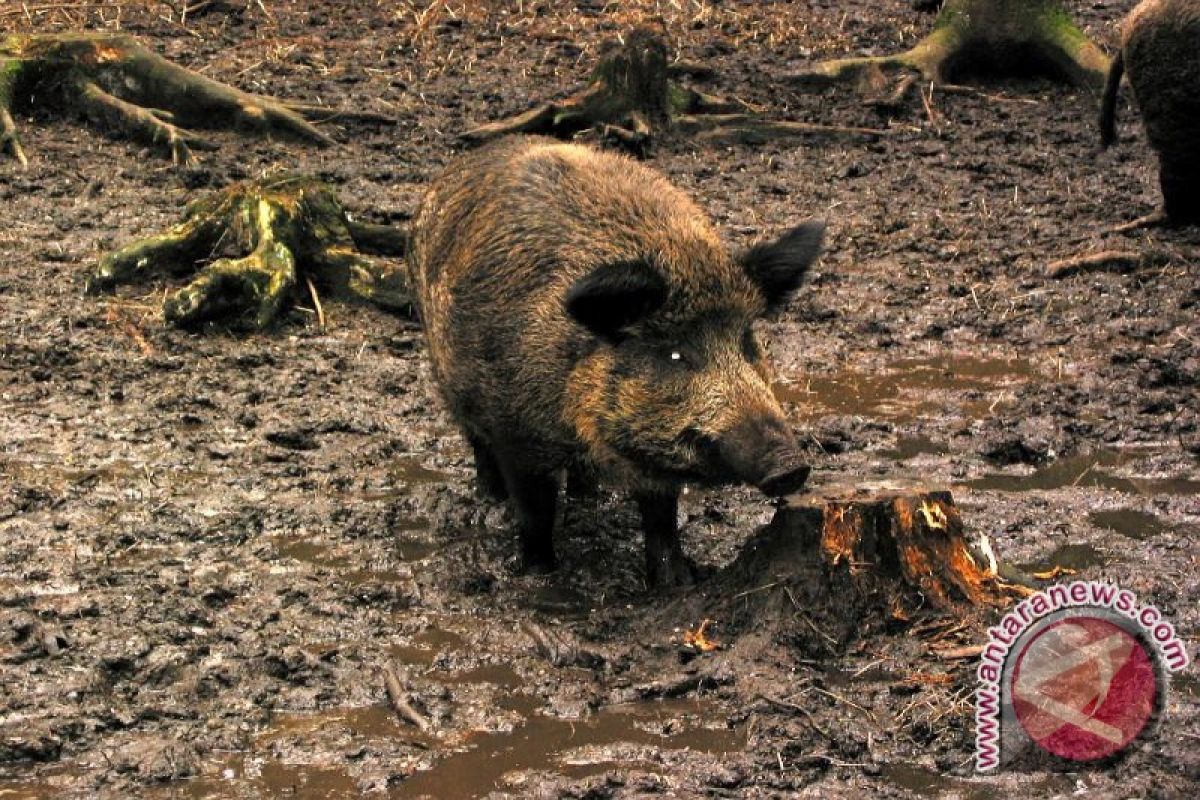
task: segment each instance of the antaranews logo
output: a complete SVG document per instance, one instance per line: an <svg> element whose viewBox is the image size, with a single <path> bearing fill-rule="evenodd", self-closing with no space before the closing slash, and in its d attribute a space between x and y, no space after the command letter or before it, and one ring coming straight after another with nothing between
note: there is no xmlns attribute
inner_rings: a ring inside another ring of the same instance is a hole
<svg viewBox="0 0 1200 800"><path fill-rule="evenodd" d="M977 672L979 683L976 701L976 770L986 771L1027 758L1050 756L1077 762L1098 761L1119 755L1154 730L1165 705L1168 672L1178 672L1189 664L1188 652L1172 626L1154 606L1139 603L1135 594L1113 584L1094 581L1078 581L1037 591L1014 606L989 632Z"/></svg>

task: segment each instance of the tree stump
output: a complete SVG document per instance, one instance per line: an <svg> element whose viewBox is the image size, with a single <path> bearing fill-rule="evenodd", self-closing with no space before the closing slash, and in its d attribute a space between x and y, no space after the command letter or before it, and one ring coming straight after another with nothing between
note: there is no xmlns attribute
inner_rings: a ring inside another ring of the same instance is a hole
<svg viewBox="0 0 1200 800"><path fill-rule="evenodd" d="M383 271L361 254L403 255L407 245L406 232L395 228L354 222L344 210L332 188L309 176L284 175L236 184L190 203L181 222L163 232L131 243L103 257L87 286L88 293L97 293L156 274L181 274L199 270L199 276L164 301L164 317L171 323L184 327L219 318L238 328L263 329L275 319L288 296L305 286L321 314L317 289L341 298L365 300L387 308L409 310L410 302L402 271ZM219 253L227 256L206 263Z"/></svg>
<svg viewBox="0 0 1200 800"><path fill-rule="evenodd" d="M38 106L76 112L96 124L113 128L162 147L178 165L194 163L193 149L213 149L215 145L185 126L246 128L261 133L279 133L320 145L331 145L332 139L309 122L310 118L356 117L381 120L386 118L367 112L341 112L310 104L291 102L247 93L167 61L126 35L86 32L36 35L11 35L0 38L0 152L7 152L23 164L27 163L12 116L13 105L21 98L32 98Z"/></svg>
<svg viewBox="0 0 1200 800"><path fill-rule="evenodd" d="M657 33L644 27L627 34L623 44L610 43L592 74L589 88L562 101L547 103L510 118L480 126L461 134L460 139L475 145L509 134L542 134L567 139L590 130L643 158L649 152L656 129L674 128L710 139L734 139L747 142L806 136L846 136L873 139L888 133L882 130L831 126L761 119L755 106L741 101L727 100L689 88L674 79L682 75L710 74L703 66L669 63L667 45Z"/></svg>
<svg viewBox="0 0 1200 800"><path fill-rule="evenodd" d="M833 85L850 83L877 93L887 86L890 73L904 74L888 99L890 103L899 103L915 86L914 74L931 83L952 83L966 76L1013 76L1044 75L1098 92L1104 84L1109 58L1079 30L1057 0L946 0L934 23L933 31L910 50L893 55L839 59L823 62L810 71L793 76L788 80L798 88L819 91Z"/></svg>
<svg viewBox="0 0 1200 800"><path fill-rule="evenodd" d="M715 619L722 635L764 631L814 654L837 652L870 627L904 624L924 610L969 619L1030 593L1030 588L1001 576L1013 573L998 563L985 536L968 534L950 492L909 486L883 485L855 488L815 487L815 494L791 496L777 510L772 521L750 540L734 562L704 586L704 594L679 598L667 613L674 627L702 619Z"/></svg>

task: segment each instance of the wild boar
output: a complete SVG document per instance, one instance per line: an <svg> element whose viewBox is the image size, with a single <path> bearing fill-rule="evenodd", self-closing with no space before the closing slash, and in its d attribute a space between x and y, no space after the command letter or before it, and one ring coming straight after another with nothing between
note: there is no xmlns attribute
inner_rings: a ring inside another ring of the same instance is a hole
<svg viewBox="0 0 1200 800"><path fill-rule="evenodd" d="M583 472L634 495L643 521L648 583L663 586L691 583L694 569L680 548L676 507L682 485L748 483L776 496L800 489L810 472L770 386L770 371L752 323L785 304L820 251L824 224L810 221L734 258L695 204L657 172L629 158L547 139L515 136L459 158L432 184L412 225L407 267L440 392L473 449L480 489L515 503L526 569L551 570L555 561L552 539L560 475L567 470Z"/></svg>
<svg viewBox="0 0 1200 800"><path fill-rule="evenodd" d="M1174 224L1200 224L1200 0L1145 0L1130 12L1122 26L1120 51L1112 62L1103 99L1100 120L1102 143L1106 147L1115 140L1115 101L1122 73L1126 72L1141 113L1149 141L1160 158L1160 182L1166 218Z"/></svg>

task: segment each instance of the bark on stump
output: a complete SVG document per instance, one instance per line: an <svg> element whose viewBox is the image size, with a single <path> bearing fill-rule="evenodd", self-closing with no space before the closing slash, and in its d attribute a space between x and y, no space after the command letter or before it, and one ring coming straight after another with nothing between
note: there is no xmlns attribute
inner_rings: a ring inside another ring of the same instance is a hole
<svg viewBox="0 0 1200 800"><path fill-rule="evenodd" d="M382 116L366 112L342 112L310 104L286 101L244 92L167 61L128 35L85 32L0 37L0 151L10 154L23 164L27 163L12 116L13 104L28 97L38 106L79 113L93 123L122 132L162 147L178 165L194 163L193 150L216 148L214 144L188 129L187 125L242 128L262 133L277 133L320 145L332 145L332 139L313 125L310 118L356 117L383 120Z"/></svg>
<svg viewBox="0 0 1200 800"><path fill-rule="evenodd" d="M849 83L876 93L887 87L889 73L904 74L887 101L896 105L916 86L915 75L929 82L945 84L973 75L1005 77L1041 74L1098 92L1103 87L1109 62L1107 56L1080 31L1057 0L946 0L934 23L933 31L910 50L889 56L847 58L823 62L810 71L790 77L790 82L799 88L818 91L830 86Z"/></svg>
<svg viewBox="0 0 1200 800"><path fill-rule="evenodd" d="M408 244L404 230L351 221L332 188L311 177L286 175L237 184L190 203L181 222L160 234L137 240L103 257L86 287L93 294L162 273L174 275L200 271L196 279L164 300L164 317L171 323L185 327L218 318L236 327L260 329L272 323L291 294L306 287L322 317L318 290L343 299L361 299L387 308L409 310L410 302L402 270L383 271L361 253L366 252L402 256ZM206 263L219 253L227 256Z"/></svg>
<svg viewBox="0 0 1200 800"><path fill-rule="evenodd" d="M887 134L884 130L830 126L761 119L753 105L735 100L727 100L689 88L674 79L680 76L708 74L712 71L697 65L669 64L667 45L656 32L641 27L626 35L624 45L610 45L593 72L589 88L564 100L546 103L516 116L477 127L460 135L461 139L475 145L509 134L539 134L568 139L589 129L639 156L647 156L656 130L673 128L708 139L732 139L751 143L771 139L817 136L846 136L871 139Z"/></svg>
<svg viewBox="0 0 1200 800"><path fill-rule="evenodd" d="M1010 572L998 563L985 537L969 535L949 492L912 487L877 486L864 488L816 487L817 494L789 497L766 527L747 543L735 561L706 585L704 595L680 598L669 612L674 626L702 619L716 619L723 634L764 632L814 655L836 653L871 627L908 623L922 609L970 619L1029 593L1029 588L1000 577Z"/></svg>

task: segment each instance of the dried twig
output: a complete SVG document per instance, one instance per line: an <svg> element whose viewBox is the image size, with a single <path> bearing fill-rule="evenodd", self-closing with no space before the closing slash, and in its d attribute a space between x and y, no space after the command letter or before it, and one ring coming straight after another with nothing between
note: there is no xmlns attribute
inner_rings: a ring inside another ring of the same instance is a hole
<svg viewBox="0 0 1200 800"><path fill-rule="evenodd" d="M1134 270L1142 266L1146 260L1145 254L1129 251L1107 250L1070 257L1054 261L1047 266L1047 276L1051 278L1063 278L1085 273L1104 272L1126 272Z"/></svg>
<svg viewBox="0 0 1200 800"><path fill-rule="evenodd" d="M411 705L407 698L397 675L390 665L384 665L381 669L386 691L393 709L401 719L413 725L423 732L428 732L432 726L431 722Z"/></svg>
<svg viewBox="0 0 1200 800"><path fill-rule="evenodd" d="M933 653L939 658L945 660L971 659L980 655L983 650L983 646L978 644L947 648L933 649Z"/></svg>

